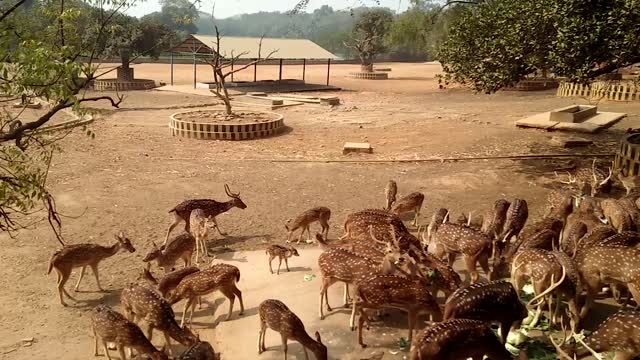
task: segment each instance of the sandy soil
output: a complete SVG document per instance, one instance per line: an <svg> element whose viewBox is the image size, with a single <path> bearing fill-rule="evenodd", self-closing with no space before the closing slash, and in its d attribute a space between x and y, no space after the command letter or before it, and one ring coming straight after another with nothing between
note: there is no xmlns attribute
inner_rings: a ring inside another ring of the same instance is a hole
<svg viewBox="0 0 640 360"><path fill-rule="evenodd" d="M88 310L99 303L118 305L120 290L142 270L142 258L151 247L151 241L162 241L170 219L168 210L184 199L205 197L226 200L223 184L230 184L248 206L245 210L234 209L218 218L222 228L230 234L226 238L211 236L211 249L227 259L245 255L236 251L260 250L270 243L285 241L284 221L311 206L324 205L332 209L330 240L341 236L341 224L347 213L364 208L383 206L383 187L390 178L398 182L400 195L419 190L427 194L420 221L426 222L435 208L446 206L455 213L480 209L500 197L528 199L532 218L540 217L546 194L553 186L553 170L566 166L566 161L496 160L441 162L365 162L371 160L406 160L549 153L611 153L627 127L640 127L640 104L599 103L600 110L628 113L628 117L603 134L588 136L596 143L587 149L565 150L549 143L552 133L514 128L513 120L573 103L586 104L584 99L556 98L553 91L537 93L502 92L492 95L476 95L464 89L438 90L434 76L439 67L432 64L383 64L393 68L391 81L348 80L344 75L358 66L332 66L332 83L346 89L335 93L344 103L334 108L306 105L280 109L288 129L282 136L247 142L199 141L171 137L167 125L171 114L188 108L219 109L216 98L162 91L128 92L120 110L109 109L105 104L94 104L98 118L92 129L98 135L93 140L78 130L60 142L64 151L55 158L49 180L61 212L65 214L63 234L68 243L93 242L110 244L116 231L124 230L139 251L114 256L100 265L101 281L108 293L97 293L93 276L85 277L75 307L63 308L57 300L54 275L46 275L49 258L59 246L45 224L19 234L16 239L3 238L3 250L0 254L0 305L0 359L91 359L93 342L89 331ZM255 309L247 315L244 337L225 334L226 324L212 334L213 318L205 317L195 327L229 359L238 358L231 350L240 347L255 347L257 332ZM310 329L317 329L316 311L318 280L301 288L301 273L286 276L265 278L282 286L282 299L309 304L297 308ZM261 292L260 276L268 276L260 262L260 275L250 274L241 282L252 308L266 296L277 296L280 292ZM136 65L136 77L168 82L168 65ZM368 141L374 146L374 154L341 155L342 145L346 142ZM188 85L192 75L189 65L179 65L175 81ZM325 74L322 66L309 66L308 80L321 82ZM329 345L331 358L347 358L345 347ZM365 336L371 339L389 329L375 327ZM262 78L272 75L276 67L264 67L258 76ZM337 341L341 333L332 329L327 341ZM277 346L277 335L268 334L269 344ZM66 286L71 290L77 278L76 272ZM310 268L315 260L309 254L304 260ZM263 358L278 358L278 352L271 352ZM299 352L294 344L290 358ZM385 358L402 358L388 352ZM390 337L380 343L390 347ZM606 310L593 318L594 323Z"/></svg>

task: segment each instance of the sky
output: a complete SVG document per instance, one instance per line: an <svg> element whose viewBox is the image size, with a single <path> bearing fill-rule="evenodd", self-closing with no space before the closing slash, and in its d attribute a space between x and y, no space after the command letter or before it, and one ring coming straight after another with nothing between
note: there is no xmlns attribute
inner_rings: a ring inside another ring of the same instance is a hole
<svg viewBox="0 0 640 360"><path fill-rule="evenodd" d="M292 9L299 0L202 0L199 10L210 14L215 1L215 18L224 18L246 13L253 13L261 11L279 11L284 12ZM307 11L311 11L325 4L337 9L342 9L364 5L375 6L374 0L310 0ZM138 2L137 5L127 10L128 15L139 17L152 12L161 10L158 0L145 0L147 1ZM393 10L405 10L409 4L409 0L380 0L380 6L388 7Z"/></svg>

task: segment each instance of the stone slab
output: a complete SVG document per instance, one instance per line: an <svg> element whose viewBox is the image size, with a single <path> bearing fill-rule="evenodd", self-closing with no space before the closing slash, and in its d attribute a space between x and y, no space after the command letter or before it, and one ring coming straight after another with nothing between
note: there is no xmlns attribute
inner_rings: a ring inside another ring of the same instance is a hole
<svg viewBox="0 0 640 360"><path fill-rule="evenodd" d="M373 153L373 149L369 143L358 143L346 142L344 145L343 150L343 154L352 153L350 152Z"/></svg>
<svg viewBox="0 0 640 360"><path fill-rule="evenodd" d="M523 119L516 121L515 124L518 127L523 127L538 128L548 130L555 130L570 131L586 133L593 133L612 126L627 115L623 113L599 112L594 116L580 123L570 123L553 121L549 120L550 112L545 112Z"/></svg>
<svg viewBox="0 0 640 360"><path fill-rule="evenodd" d="M244 95L246 96L242 96L238 97L238 101L240 101L246 103L252 103L270 105L283 105L283 102L284 103L282 99L275 99L266 97L258 96Z"/></svg>

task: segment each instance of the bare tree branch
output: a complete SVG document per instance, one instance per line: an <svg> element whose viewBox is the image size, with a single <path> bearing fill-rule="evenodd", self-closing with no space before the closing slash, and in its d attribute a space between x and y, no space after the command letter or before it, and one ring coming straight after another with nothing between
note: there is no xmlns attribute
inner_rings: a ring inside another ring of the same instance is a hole
<svg viewBox="0 0 640 360"><path fill-rule="evenodd" d="M23 4L27 1L25 0L19 0L18 2L8 9L1 14L3 15L0 15L0 22L2 21L8 16L16 10Z"/></svg>

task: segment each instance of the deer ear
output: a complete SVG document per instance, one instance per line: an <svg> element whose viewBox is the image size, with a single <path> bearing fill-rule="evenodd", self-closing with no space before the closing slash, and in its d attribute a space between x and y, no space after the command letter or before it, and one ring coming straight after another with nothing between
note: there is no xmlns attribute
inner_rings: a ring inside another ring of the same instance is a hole
<svg viewBox="0 0 640 360"><path fill-rule="evenodd" d="M117 236L119 238L123 239L124 237L123 231L120 231Z"/></svg>
<svg viewBox="0 0 640 360"><path fill-rule="evenodd" d="M315 335L317 342L321 343L322 344L320 333L317 331L316 330Z"/></svg>

